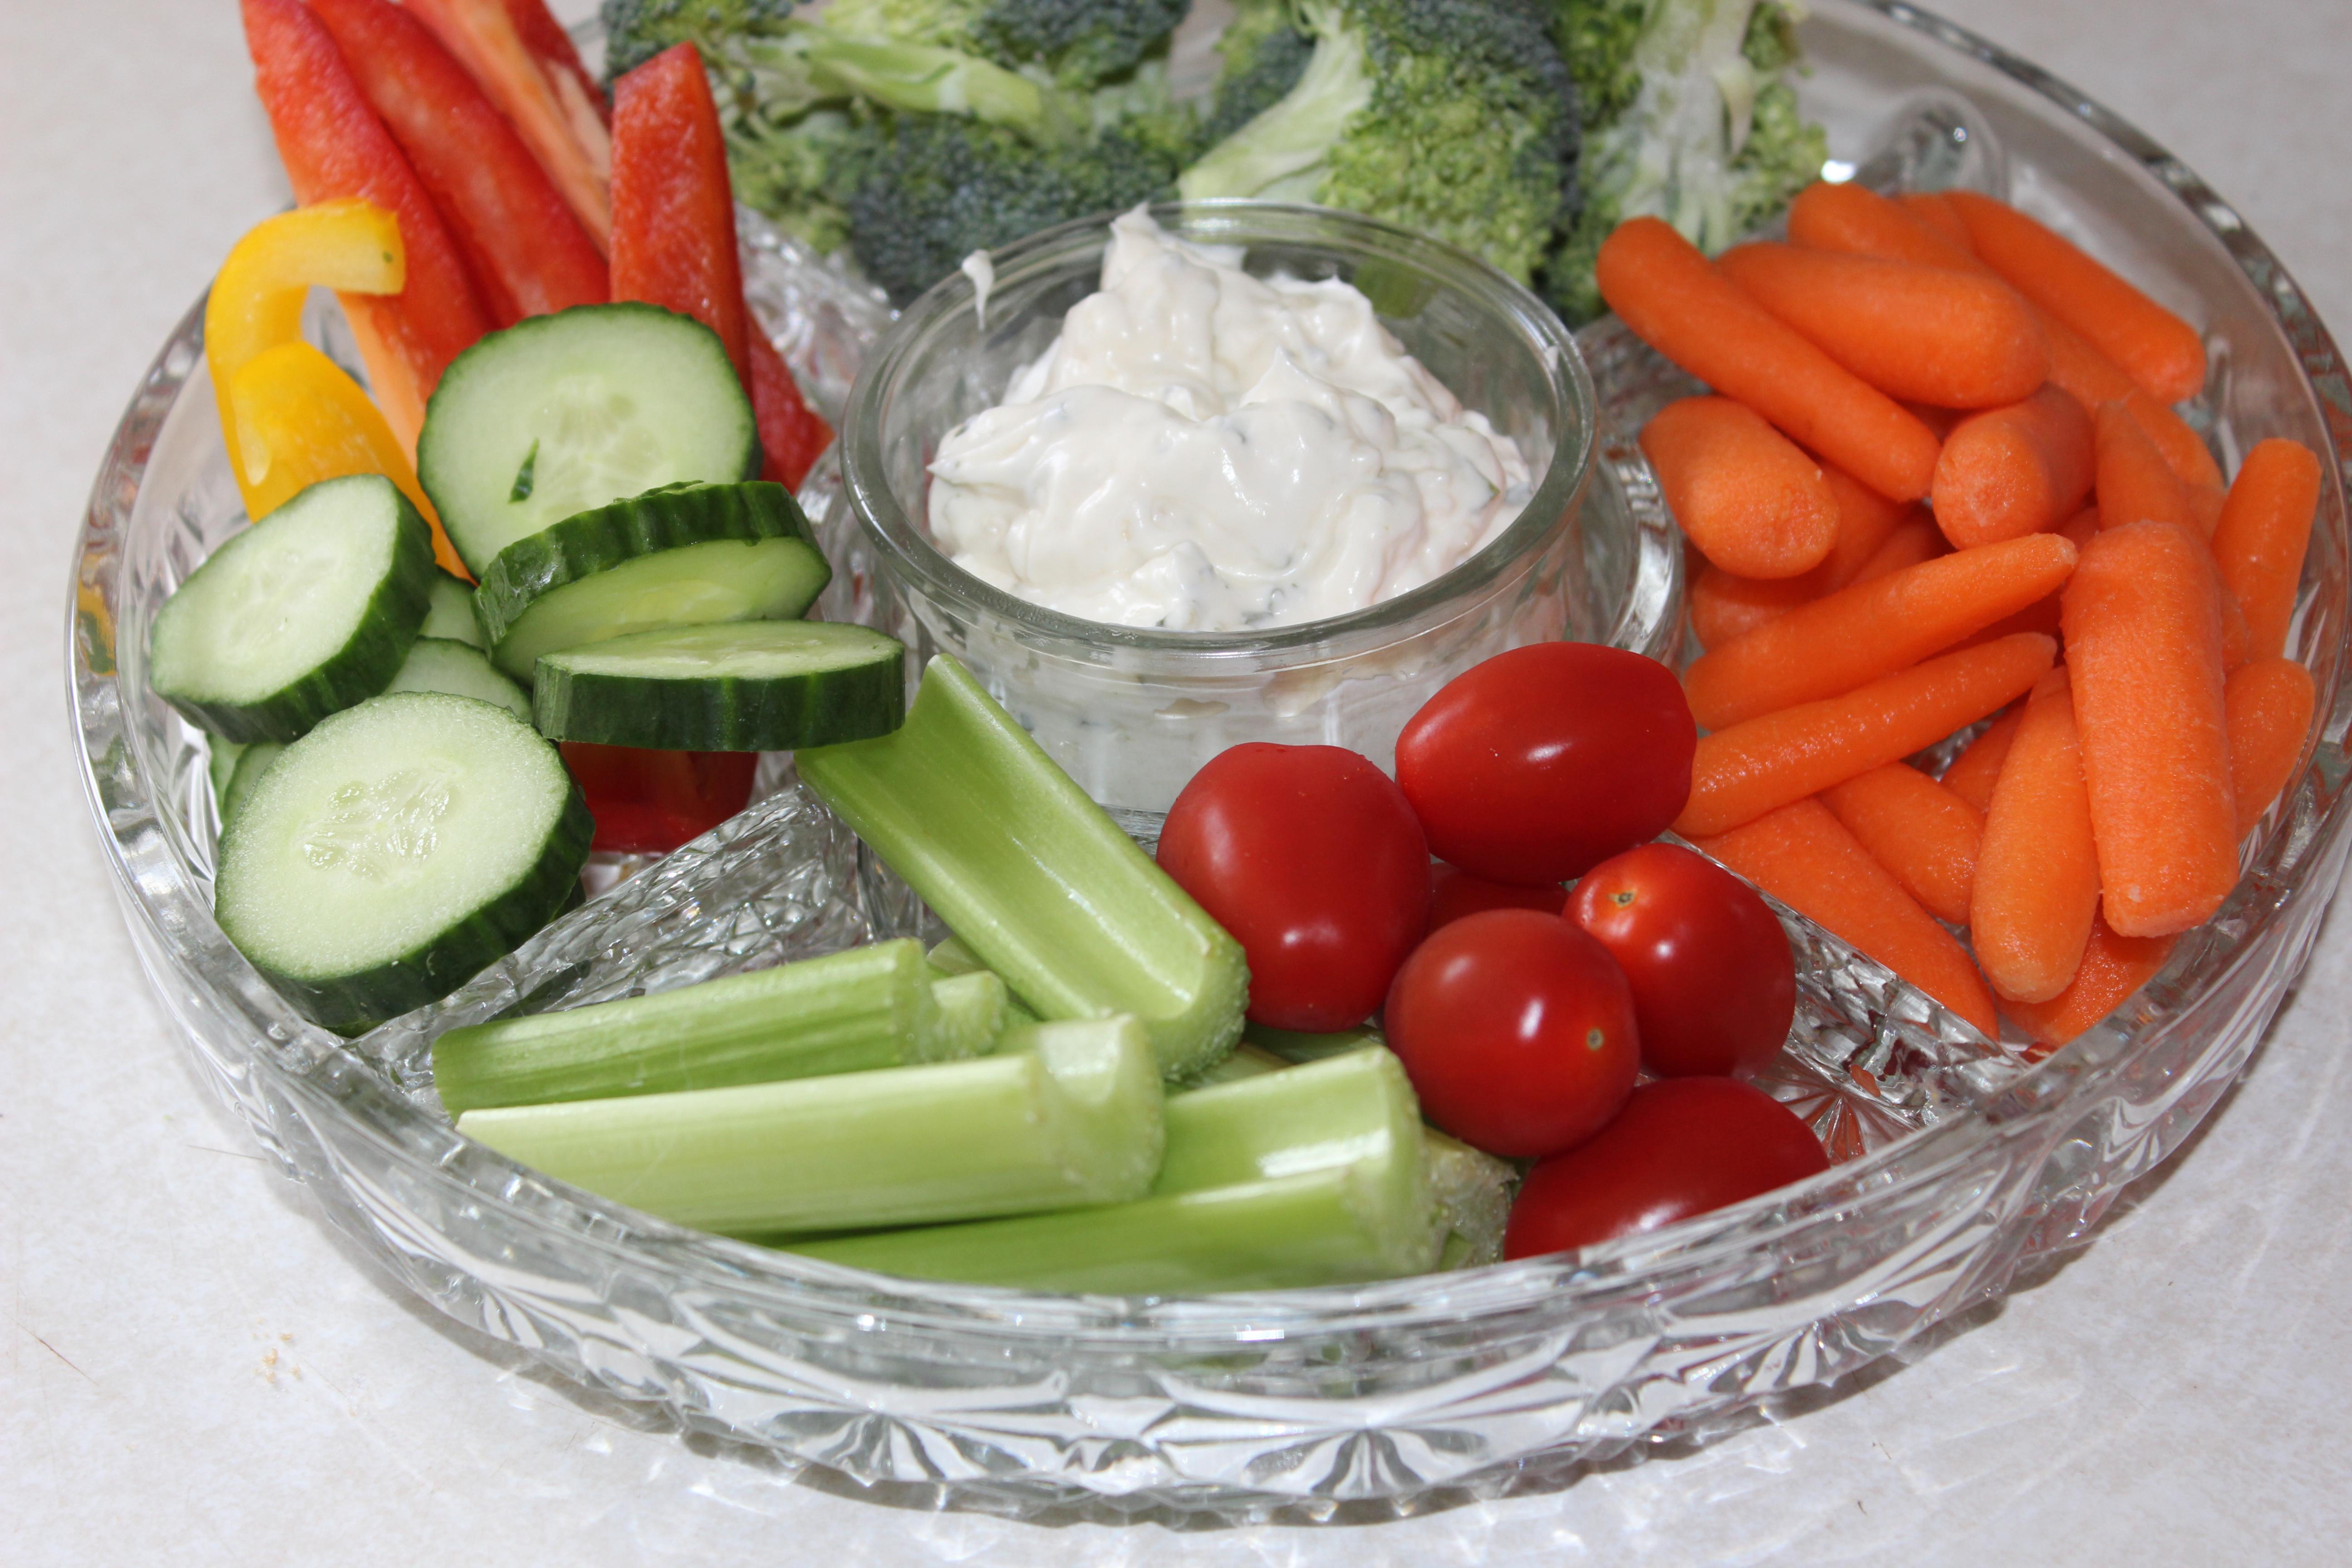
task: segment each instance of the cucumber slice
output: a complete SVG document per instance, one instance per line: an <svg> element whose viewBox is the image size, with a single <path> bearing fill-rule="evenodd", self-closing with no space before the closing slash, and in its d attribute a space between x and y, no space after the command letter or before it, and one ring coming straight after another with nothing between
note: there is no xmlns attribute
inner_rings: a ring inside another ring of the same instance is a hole
<svg viewBox="0 0 2352 1568"><path fill-rule="evenodd" d="M244 747L221 797L220 818L224 829L250 796L258 782L286 748L286 742L258 742Z"/></svg>
<svg viewBox="0 0 2352 1568"><path fill-rule="evenodd" d="M150 681L154 690L198 726L234 741L292 741L329 714L383 691L398 669L425 615L433 564L429 527L389 479L378 475L352 475L313 484L213 553L158 611L150 638Z"/></svg>
<svg viewBox="0 0 2352 1568"><path fill-rule="evenodd" d="M646 303L573 307L487 335L451 363L431 397L418 447L418 476L462 559L478 576L505 547L571 515L663 485L685 480L726 481L754 477L761 465L752 408L719 336L690 318Z"/></svg>
<svg viewBox="0 0 2352 1568"><path fill-rule="evenodd" d="M208 759L207 765L208 777L216 806L222 807L221 819L226 820L225 803L239 759L246 748L244 743L227 741L218 737L210 737L207 742Z"/></svg>
<svg viewBox="0 0 2352 1568"><path fill-rule="evenodd" d="M480 649L487 645L475 613L472 585L437 567L431 581L428 610L419 631L419 637L451 639Z"/></svg>
<svg viewBox="0 0 2352 1568"><path fill-rule="evenodd" d="M896 730L905 716L904 647L864 626L824 622L755 621L643 633L549 655L541 659L533 700L533 721L551 738L646 748L700 751L782 751L876 737Z"/></svg>
<svg viewBox="0 0 2352 1568"><path fill-rule="evenodd" d="M479 648L454 639L420 636L386 691L435 691L472 698L502 707L528 722L531 716L529 698L517 684L494 668Z"/></svg>
<svg viewBox="0 0 2352 1568"><path fill-rule="evenodd" d="M554 917L576 887L594 827L580 794L552 745L509 714L487 703L442 693L408 692L382 696L329 718L281 754L232 814L222 834L215 909L221 927L248 960L303 1012L331 1029L349 1035L444 995Z"/></svg>
<svg viewBox="0 0 2352 1568"><path fill-rule="evenodd" d="M535 660L549 652L640 631L688 625L797 616L830 581L830 570L797 503L782 484L755 482L718 485L687 484L667 487L569 517L503 550L485 570L476 595L477 614L498 665L519 679L530 679Z"/></svg>

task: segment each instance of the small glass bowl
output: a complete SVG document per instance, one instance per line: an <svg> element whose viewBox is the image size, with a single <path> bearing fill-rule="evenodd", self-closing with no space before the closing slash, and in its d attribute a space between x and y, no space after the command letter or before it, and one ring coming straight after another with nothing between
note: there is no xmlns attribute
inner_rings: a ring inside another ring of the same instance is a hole
<svg viewBox="0 0 2352 1568"><path fill-rule="evenodd" d="M998 401L1015 372L1047 349L1070 307L1096 290L1110 226L1107 216L1064 225L994 252L984 317L973 279L959 272L918 299L876 346L852 392L841 426L842 489L825 531L840 555L871 555L873 604L858 615L901 637L923 658L943 650L961 658L1091 795L1108 806L1163 812L1185 780L1218 752L1244 741L1346 745L1389 767L1403 723L1450 677L1504 648L1561 637L1606 642L1670 659L1679 630L1681 548L1662 512L1630 506L1616 468L1597 463L1594 388L1571 336L1530 291L1475 257L1389 224L1331 210L1251 202L1210 202L1153 207L1162 229L1192 242L1245 247L1249 272L1347 280L1370 296L1383 323L1432 374L1521 447L1537 477L1528 506L1491 543L1433 583L1347 616L1253 633L1181 632L1105 625L1037 605L963 571L933 544L926 525L929 460L945 433Z"/></svg>
<svg viewBox="0 0 2352 1568"><path fill-rule="evenodd" d="M2352 453L2352 388L2339 351L2287 272L2217 193L2138 132L2046 73L1900 0L1811 0L1803 102L1864 175L2009 194L2203 322L2214 376L2190 414L2232 466L2255 439L2283 435L2324 454L2326 478L2289 647L2316 678L2318 719L2285 794L2247 843L2240 887L2124 1009L2036 1066L1984 1044L1880 968L1797 917L1801 1024L1767 1085L1811 1121L1839 1163L1817 1179L1641 1237L1568 1255L1360 1287L1183 1299L1064 1296L886 1279L683 1229L540 1175L455 1132L420 1066L433 1033L495 1014L662 988L837 947L875 931L849 834L788 780L755 808L562 920L446 1001L347 1043L302 1020L226 941L210 911L214 818L203 742L148 687L143 652L155 607L242 521L201 355L201 302L174 331L132 398L94 482L68 604L68 675L87 795L135 952L206 1079L328 1223L433 1308L592 1388L656 1408L684 1429L752 1445L928 1502L966 1497L1013 1513L1073 1501L1312 1521L1384 1499L1400 1512L1552 1482L1630 1448L1723 1434L1793 1392L1835 1384L2008 1289L2022 1267L2082 1241L2119 1192L2182 1143L2249 1059L2311 950L2352 847L2352 683L2345 680L2352 561L2343 470ZM848 357L836 328L875 319L873 300L771 236L751 248L756 293L793 306L795 359L825 405ZM1675 379L1608 321L1580 334L1601 392L1602 460Z"/></svg>

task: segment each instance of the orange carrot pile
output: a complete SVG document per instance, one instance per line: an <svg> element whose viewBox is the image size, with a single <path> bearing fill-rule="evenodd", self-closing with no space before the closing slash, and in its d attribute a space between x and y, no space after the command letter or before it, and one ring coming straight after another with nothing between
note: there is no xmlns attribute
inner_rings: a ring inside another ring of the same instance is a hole
<svg viewBox="0 0 2352 1568"><path fill-rule="evenodd" d="M2100 528L2114 529L2137 521L2168 521L2206 535L2190 506L2188 490L2124 402L2104 404L2097 411L2095 422L2095 486Z"/></svg>
<svg viewBox="0 0 2352 1568"><path fill-rule="evenodd" d="M1798 442L1830 459L1885 496L1899 500L1923 499L1928 491L1937 449L1936 437L1920 421L1764 310L1717 271L1694 246L1663 220L1642 216L1619 225L1597 253L1595 277L1604 299L1633 331L1670 360L1724 395L1743 402Z"/></svg>
<svg viewBox="0 0 2352 1568"><path fill-rule="evenodd" d="M1912 897L1937 918L1957 925L1967 923L1985 815L1938 782L1899 762L1867 773L1824 791L1820 798L1870 854L1895 877Z"/></svg>
<svg viewBox="0 0 2352 1568"><path fill-rule="evenodd" d="M2064 584L2076 564L2075 546L2055 534L2036 534L1930 561L1847 588L1794 610L1696 660L1685 676L1686 693L1698 723L1717 729L1801 703L1847 692L1871 680L1895 673L2038 601Z"/></svg>
<svg viewBox="0 0 2352 1568"><path fill-rule="evenodd" d="M2081 762L2068 671L2062 667L2042 677L2030 698L1996 784L1978 857L1968 921L1979 959L1996 993L2008 999L2044 1003L2066 988L2079 966L2101 899L2101 879Z"/></svg>
<svg viewBox="0 0 2352 1568"><path fill-rule="evenodd" d="M2202 342L2192 327L2076 247L2023 213L1975 193L1956 190L1946 196L1967 227L1971 247L1980 258L2049 314L2074 329L2161 401L2172 404L2197 395L2205 381L2206 363Z"/></svg>
<svg viewBox="0 0 2352 1568"><path fill-rule="evenodd" d="M1760 243L1739 246L1720 258L1717 266L1763 307L1873 386L1897 398L1943 408L1993 407L2028 397L2048 379L2051 360L2045 337L2023 300L2002 282L1987 275L1783 245Z"/></svg>
<svg viewBox="0 0 2352 1568"><path fill-rule="evenodd" d="M1748 407L1729 398L1710 396L1680 399L1654 415L1641 433L1640 443L1656 472L1662 492L1686 535L1710 563L1746 577L1768 579L1794 577L1822 563L1837 538L1840 509L1821 469L1807 455Z"/></svg>
<svg viewBox="0 0 2352 1568"><path fill-rule="evenodd" d="M1879 962L1990 1036L1999 1033L1994 1000L1967 952L1818 801L1800 800L1717 836L1696 839L1698 847Z"/></svg>
<svg viewBox="0 0 2352 1568"><path fill-rule="evenodd" d="M2120 935L2168 935L2200 924L2212 913L2238 879L2236 821L2223 716L2224 679L2220 584L2195 537L2174 524L2139 521L2103 532L2086 548L2063 599L2063 626L2107 921Z"/></svg>
<svg viewBox="0 0 2352 1568"><path fill-rule="evenodd" d="M2165 964L2179 933L2209 919L2237 883L2239 846L2291 784L2309 741L2318 695L2310 670L2284 656L2323 477L2319 457L2294 441L2261 442L2228 487L2208 440L2172 405L2201 391L2206 360L2199 330L2033 217L1969 191L1884 195L1848 183L1802 191L1788 213L1789 242L1743 244L1711 264L1655 219L1621 225L1600 257L1601 292L1631 329L1717 394L1669 407L1643 437L1696 547L1690 620L1704 647L1684 679L1702 735L1678 831L1990 1033L2000 1012L2044 1049L2064 1043L2116 1009ZM1908 762L1998 713L1937 778Z"/></svg>
<svg viewBox="0 0 2352 1568"><path fill-rule="evenodd" d="M2252 661L2231 673L2225 683L2224 710L2238 836L2242 840L2284 790L2302 751L2315 709L2315 685L2305 666L2282 657Z"/></svg>
<svg viewBox="0 0 2352 1568"><path fill-rule="evenodd" d="M1691 795L1674 829L1686 837L1719 833L1870 770L1906 757L2022 695L2053 663L2056 646L2047 637L2026 635L1928 660L1841 696L1787 708L1700 737L1694 759Z"/></svg>
<svg viewBox="0 0 2352 1568"><path fill-rule="evenodd" d="M1931 501L1939 527L1957 548L1968 549L2054 528L2074 514L2092 488L2095 475L2094 426L2079 402L2055 386L2045 386L2024 401L1974 416L1959 424L1947 439L1936 467Z"/></svg>
<svg viewBox="0 0 2352 1568"><path fill-rule="evenodd" d="M2251 657L2266 659L2283 652L2319 491L2320 475L2317 457L2298 443L2270 438L2249 451L2231 487L2211 542L2222 580L2248 622Z"/></svg>

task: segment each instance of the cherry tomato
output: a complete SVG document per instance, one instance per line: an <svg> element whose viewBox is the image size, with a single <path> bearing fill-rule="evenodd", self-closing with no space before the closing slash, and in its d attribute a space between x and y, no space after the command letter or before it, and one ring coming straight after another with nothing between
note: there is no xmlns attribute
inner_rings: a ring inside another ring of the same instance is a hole
<svg viewBox="0 0 2352 1568"><path fill-rule="evenodd" d="M1569 1148L1600 1130L1624 1102L1638 1072L1639 1048L1631 993L1623 975L1598 941L1560 916L1506 908L1467 915L1430 934L1399 970L1384 1014L1386 1042L1402 1061L1426 1114L1447 1131L1489 1152L1512 1157L1538 1157Z"/></svg>
<svg viewBox="0 0 2352 1568"><path fill-rule="evenodd" d="M1596 645L1556 641L1514 649L1484 661L1443 687L1405 725L1397 745L1397 776L1439 858L1484 879L1523 885L1560 882L1579 876L1603 858L1657 836L1679 815L1687 799L1697 731L1679 683L1666 666L1643 656Z"/></svg>
<svg viewBox="0 0 2352 1568"><path fill-rule="evenodd" d="M1644 1067L1662 1077L1734 1076L1756 1071L1776 1056L1786 1039L1795 1006L1794 962L1784 930L1759 894L1739 879L1689 849L1651 843L1609 859L1584 875L1568 902L1567 916L1600 940L1624 971L1632 988Z"/></svg>
<svg viewBox="0 0 2352 1568"><path fill-rule="evenodd" d="M1807 1124L1759 1089L1727 1078L1689 1078L1655 1081L1636 1089L1614 1121L1590 1141L1539 1163L1523 1182L1506 1230L1505 1257L1516 1258L1580 1247L1654 1230L1820 1173L1830 1163Z"/></svg>
<svg viewBox="0 0 2352 1568"><path fill-rule="evenodd" d="M1534 887L1507 884L1477 877L1440 861L1433 866L1430 927L1432 931L1472 913L1500 908L1529 909L1553 914L1561 914L1569 894L1557 884Z"/></svg>
<svg viewBox="0 0 2352 1568"><path fill-rule="evenodd" d="M667 853L741 811L748 801L759 761L757 752L703 752L640 749L566 741L559 748L581 787L594 824L593 849L624 853Z"/></svg>
<svg viewBox="0 0 2352 1568"><path fill-rule="evenodd" d="M1158 864L1243 944L1252 977L1248 1017L1272 1028L1329 1032L1359 1025L1381 1005L1394 972L1426 931L1430 884L1426 839L1396 784L1367 759L1344 748L1249 743L1228 749L1202 768L1172 804L1158 844Z"/></svg>

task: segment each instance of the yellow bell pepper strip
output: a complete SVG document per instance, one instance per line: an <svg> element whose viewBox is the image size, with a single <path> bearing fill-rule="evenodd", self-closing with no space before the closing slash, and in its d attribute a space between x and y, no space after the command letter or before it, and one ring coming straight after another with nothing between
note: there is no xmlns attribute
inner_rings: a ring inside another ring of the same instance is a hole
<svg viewBox="0 0 2352 1568"><path fill-rule="evenodd" d="M436 558L445 569L462 574L463 568L387 419L349 374L308 342L297 340L266 350L234 374L230 397L240 451L236 463L250 517L259 519L314 482L357 473L377 473L391 479L432 526Z"/></svg>
<svg viewBox="0 0 2352 1568"><path fill-rule="evenodd" d="M358 472L382 473L394 480L434 526L436 556L446 567L461 570L401 443L383 415L352 378L300 337L300 316L310 288L319 285L342 292L392 295L404 286L404 254L398 221L390 212L361 199L338 199L280 215L256 226L232 250L212 289L206 310L206 351L227 448L248 516L257 521L312 482Z"/></svg>

